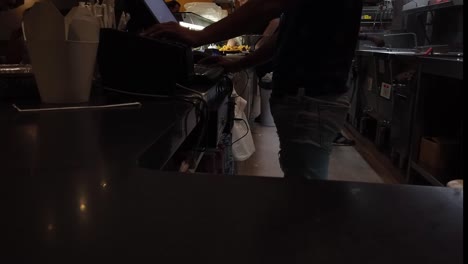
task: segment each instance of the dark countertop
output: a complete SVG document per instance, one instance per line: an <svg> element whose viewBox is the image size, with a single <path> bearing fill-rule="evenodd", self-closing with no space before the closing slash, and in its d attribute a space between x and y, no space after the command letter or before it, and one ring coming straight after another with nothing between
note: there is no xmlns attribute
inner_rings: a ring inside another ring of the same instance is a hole
<svg viewBox="0 0 468 264"><path fill-rule="evenodd" d="M423 55L412 51L394 51L382 49L361 49L356 51L359 54L383 54L390 55L409 56L418 56Z"/></svg>
<svg viewBox="0 0 468 264"><path fill-rule="evenodd" d="M463 80L463 57L452 56L434 55L424 55L420 53L408 51L395 51L380 49L359 49L356 53L362 56L372 56L376 54L383 55L393 56L397 56L400 58L416 58L422 67L421 66L422 73L424 73L452 78L456 79Z"/></svg>
<svg viewBox="0 0 468 264"><path fill-rule="evenodd" d="M52 112L20 113L16 112L10 104L0 104L0 122L3 126L0 130L0 168L48 168L103 167L137 167L139 157L148 149L156 145L159 150L156 156L152 157L155 168L162 168L186 138L186 134L191 132L198 122L193 105L182 101L142 101L142 108L65 111Z"/></svg>
<svg viewBox="0 0 468 264"><path fill-rule="evenodd" d="M441 76L452 78L460 80L463 80L463 57L451 57L435 56L437 57L431 56L424 56L418 58L422 66L422 73L424 73Z"/></svg>
<svg viewBox="0 0 468 264"><path fill-rule="evenodd" d="M357 53L362 55L381 54L401 56L415 56L421 59L426 60L434 60L454 62L459 63L463 63L463 57L462 55L458 56L444 56L443 54L437 55L426 55L422 52L413 51L409 49L394 49L396 50L387 49L379 48L381 49L375 48L377 49L360 49L356 51Z"/></svg>
<svg viewBox="0 0 468 264"><path fill-rule="evenodd" d="M402 263L463 263L463 192L447 188L324 181L312 181L308 183L297 183L275 178L210 175L183 175L126 167L103 167L99 170L82 167L73 170L51 169L32 170L24 169L2 170L1 193L9 198L1 200L8 243L5 256L17 263L81 263L85 262L100 263L320 263Z"/></svg>
<svg viewBox="0 0 468 264"><path fill-rule="evenodd" d="M114 263L264 263L463 263L462 247L463 219L463 192L446 188L323 181L312 181L308 183L291 182L284 179L196 174L179 174L138 168L138 157L151 146L160 148L162 154L154 160L162 165L182 142L186 132L191 132L197 121L192 104L178 101L153 102L148 100L140 109L118 109L66 112L16 113L9 104L0 104L0 160L2 221L8 243L1 257L13 263L81 263L85 262Z"/></svg>

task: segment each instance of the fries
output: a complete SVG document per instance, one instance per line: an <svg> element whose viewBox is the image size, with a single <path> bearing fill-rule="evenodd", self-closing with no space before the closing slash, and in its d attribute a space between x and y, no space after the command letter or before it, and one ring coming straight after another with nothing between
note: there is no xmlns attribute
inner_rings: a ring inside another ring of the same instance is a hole
<svg viewBox="0 0 468 264"><path fill-rule="evenodd" d="M239 52L248 51L250 50L250 46L246 45L233 46L223 45L225 46L219 47L219 51L224 52Z"/></svg>

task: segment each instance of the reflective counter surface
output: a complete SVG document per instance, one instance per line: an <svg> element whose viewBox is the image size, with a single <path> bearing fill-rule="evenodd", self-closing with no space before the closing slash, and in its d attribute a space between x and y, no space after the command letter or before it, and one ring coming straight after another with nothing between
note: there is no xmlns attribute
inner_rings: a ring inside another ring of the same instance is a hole
<svg viewBox="0 0 468 264"><path fill-rule="evenodd" d="M149 146L161 148L161 157L154 159L163 165L169 153L179 145L196 122L195 118L188 118L188 125L184 125L184 117L193 114L193 106L183 102L142 102L142 108L67 112L18 113L8 104L0 104L0 171L1 179L3 238L7 243L1 258L7 263L140 263L144 262L165 263L412 263L463 263L463 191L446 188L356 183L327 181L293 182L283 179L200 174L180 174L149 170L138 167L138 158Z"/></svg>
<svg viewBox="0 0 468 264"><path fill-rule="evenodd" d="M50 263L141 263L147 261L161 263L403 263L463 263L463 192L446 188L321 181L298 183L276 178L212 175L181 175L121 166L115 167L64 169L3 169L1 190L7 198L2 200L3 218L8 243L5 257L17 263L45 262Z"/></svg>

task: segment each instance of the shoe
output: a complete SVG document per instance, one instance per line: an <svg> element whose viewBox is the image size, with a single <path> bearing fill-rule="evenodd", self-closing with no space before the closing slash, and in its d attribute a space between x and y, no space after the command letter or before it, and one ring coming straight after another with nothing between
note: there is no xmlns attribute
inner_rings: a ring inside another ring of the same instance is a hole
<svg viewBox="0 0 468 264"><path fill-rule="evenodd" d="M340 133L333 141L333 145L336 146L353 146L355 145L355 141L347 138Z"/></svg>

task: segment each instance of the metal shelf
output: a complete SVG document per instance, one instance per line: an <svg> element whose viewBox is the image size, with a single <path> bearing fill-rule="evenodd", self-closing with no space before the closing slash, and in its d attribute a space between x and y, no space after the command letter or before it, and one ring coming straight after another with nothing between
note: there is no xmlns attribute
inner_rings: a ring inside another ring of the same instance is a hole
<svg viewBox="0 0 468 264"><path fill-rule="evenodd" d="M413 8L408 10L403 10L401 11L405 14L411 14L427 12L433 11L444 8L456 7L458 6L462 7L464 6L459 4L455 4L452 2L446 2L448 3L443 3L435 5L431 5Z"/></svg>
<svg viewBox="0 0 468 264"><path fill-rule="evenodd" d="M417 172L424 178L428 181L435 186L446 186L443 184L435 177L429 172L421 165L413 161L411 163L411 168L415 170Z"/></svg>
<svg viewBox="0 0 468 264"><path fill-rule="evenodd" d="M374 21L376 22L372 21L361 21L361 24L389 24L393 22L391 21Z"/></svg>

